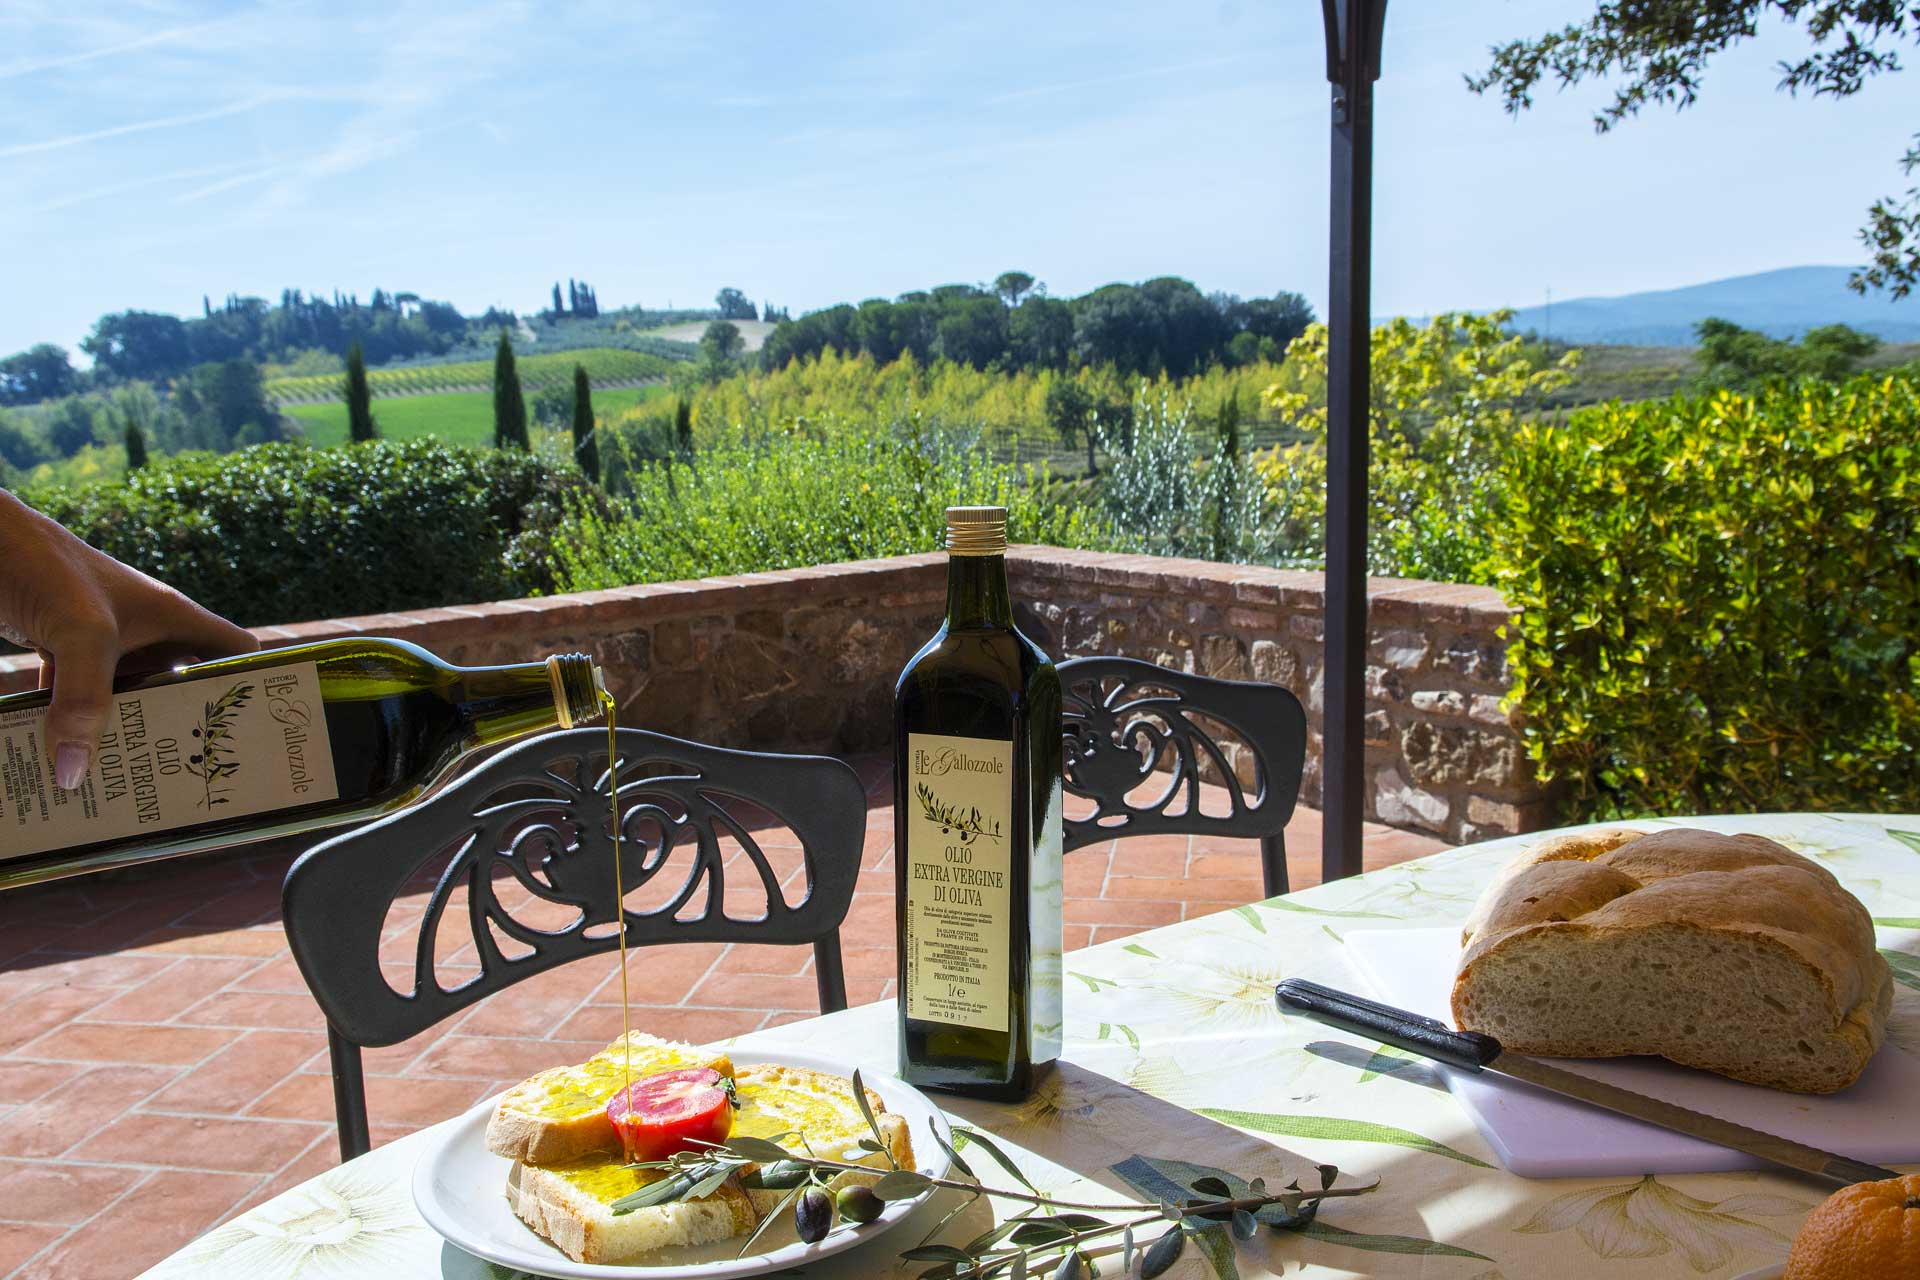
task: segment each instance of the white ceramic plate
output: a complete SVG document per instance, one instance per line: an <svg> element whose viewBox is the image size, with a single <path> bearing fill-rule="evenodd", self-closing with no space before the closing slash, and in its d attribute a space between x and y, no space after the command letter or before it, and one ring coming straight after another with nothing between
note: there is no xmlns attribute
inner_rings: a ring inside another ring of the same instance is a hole
<svg viewBox="0 0 1920 1280"><path fill-rule="evenodd" d="M757 1275L817 1260L870 1240L905 1218L921 1199L890 1202L877 1221L853 1230L839 1224L820 1242L810 1246L795 1239L789 1224L774 1224L756 1244L754 1253L736 1259L739 1240L656 1253L627 1264L588 1264L572 1261L522 1223L508 1205L504 1189L511 1162L488 1151L483 1136L496 1102L491 1100L465 1113L429 1146L416 1165L412 1189L416 1206L427 1224L460 1250L503 1266L563 1280L719 1280ZM863 1082L908 1123L917 1170L935 1178L946 1175L951 1161L929 1133L929 1123L950 1143L947 1118L920 1091L889 1077L863 1077ZM850 1077L853 1065L805 1053L772 1049L741 1051L741 1060L805 1067Z"/></svg>
<svg viewBox="0 0 1920 1280"><path fill-rule="evenodd" d="M1784 1264L1776 1264L1752 1270L1733 1278L1733 1280L1779 1280L1784 1274Z"/></svg>

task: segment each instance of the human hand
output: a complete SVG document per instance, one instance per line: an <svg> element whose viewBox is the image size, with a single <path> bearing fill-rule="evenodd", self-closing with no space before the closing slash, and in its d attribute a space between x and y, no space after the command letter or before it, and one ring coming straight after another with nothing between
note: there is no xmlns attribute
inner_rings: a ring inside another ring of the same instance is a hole
<svg viewBox="0 0 1920 1280"><path fill-rule="evenodd" d="M95 549L6 492L0 491L0 606L0 636L41 653L40 687L53 690L44 730L54 749L56 783L65 790L79 787L85 778L103 727L115 675L149 674L180 663L252 652L259 646L252 634L201 607L177 591Z"/></svg>

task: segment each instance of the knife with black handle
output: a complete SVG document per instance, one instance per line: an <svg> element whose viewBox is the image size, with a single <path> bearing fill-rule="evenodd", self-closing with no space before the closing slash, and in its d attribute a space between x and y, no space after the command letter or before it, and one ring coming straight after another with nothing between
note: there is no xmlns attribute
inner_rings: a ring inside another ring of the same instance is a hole
<svg viewBox="0 0 1920 1280"><path fill-rule="evenodd" d="M1497 1038L1482 1033L1456 1031L1440 1021L1304 980L1290 978L1276 985L1276 1002L1283 1013L1301 1015L1332 1027L1391 1045L1462 1071L1499 1073L1594 1106L1742 1152L1785 1167L1846 1184L1899 1177L1897 1172L1825 1151L1570 1072L1537 1059L1505 1050Z"/></svg>

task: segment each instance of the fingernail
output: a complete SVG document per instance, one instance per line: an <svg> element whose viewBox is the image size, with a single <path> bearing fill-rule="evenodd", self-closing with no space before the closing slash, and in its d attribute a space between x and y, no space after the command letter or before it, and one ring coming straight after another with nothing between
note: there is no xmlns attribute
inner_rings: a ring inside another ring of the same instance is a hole
<svg viewBox="0 0 1920 1280"><path fill-rule="evenodd" d="M64 790L75 790L84 783L90 763L90 752L83 743L61 743L56 750L55 769L57 785Z"/></svg>

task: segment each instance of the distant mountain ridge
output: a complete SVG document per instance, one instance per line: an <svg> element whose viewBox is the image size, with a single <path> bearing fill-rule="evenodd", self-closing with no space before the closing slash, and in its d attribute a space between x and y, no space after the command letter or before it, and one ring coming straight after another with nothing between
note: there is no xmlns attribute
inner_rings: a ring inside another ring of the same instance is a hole
<svg viewBox="0 0 1920 1280"><path fill-rule="evenodd" d="M1797 337L1809 329L1828 324L1845 324L1889 342L1920 341L1920 295L1896 303L1882 293L1856 294L1846 287L1852 268L1841 266L1797 266L1676 288L1610 297L1579 298L1516 309L1512 327L1569 342L1670 346L1695 344L1694 325L1712 315L1780 338Z"/></svg>

